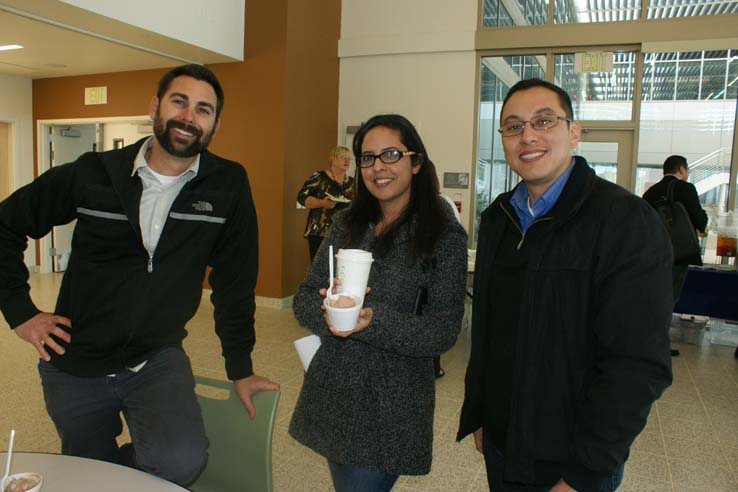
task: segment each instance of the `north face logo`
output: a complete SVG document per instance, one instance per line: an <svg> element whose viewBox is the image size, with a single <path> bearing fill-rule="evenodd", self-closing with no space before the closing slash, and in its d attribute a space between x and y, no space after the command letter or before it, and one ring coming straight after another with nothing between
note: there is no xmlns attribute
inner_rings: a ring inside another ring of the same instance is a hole
<svg viewBox="0 0 738 492"><path fill-rule="evenodd" d="M211 212L213 211L213 207L211 203L203 201L197 201L192 204L192 206L196 211L205 212Z"/></svg>

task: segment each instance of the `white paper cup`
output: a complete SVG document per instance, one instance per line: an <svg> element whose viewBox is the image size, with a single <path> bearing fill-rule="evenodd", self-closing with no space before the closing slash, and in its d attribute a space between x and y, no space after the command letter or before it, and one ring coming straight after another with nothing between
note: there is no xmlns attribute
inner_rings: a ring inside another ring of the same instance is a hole
<svg viewBox="0 0 738 492"><path fill-rule="evenodd" d="M41 474L35 473L30 473L17 473L9 476L3 481L2 486L2 492L4 492L13 480L28 479L32 479L36 481L36 485L29 488L22 488L17 490L23 492L38 492L41 490L43 483L43 478ZM10 490L16 490L15 488Z"/></svg>
<svg viewBox="0 0 738 492"><path fill-rule="evenodd" d="M310 335L294 341L293 343L306 373L311 361L321 344L320 338L316 335Z"/></svg>
<svg viewBox="0 0 738 492"><path fill-rule="evenodd" d="M346 294L363 299L366 291L369 274L373 260L371 252L357 249L340 249L336 255L337 265L337 277L342 281L337 287L337 294Z"/></svg>
<svg viewBox="0 0 738 492"><path fill-rule="evenodd" d="M328 297L325 298L323 303L326 309L328 316L329 324L336 328L339 331L348 331L352 330L356 327L358 320L360 311L362 307L363 299L352 295L351 297L356 301L356 305L348 308L339 308L333 307L328 304Z"/></svg>

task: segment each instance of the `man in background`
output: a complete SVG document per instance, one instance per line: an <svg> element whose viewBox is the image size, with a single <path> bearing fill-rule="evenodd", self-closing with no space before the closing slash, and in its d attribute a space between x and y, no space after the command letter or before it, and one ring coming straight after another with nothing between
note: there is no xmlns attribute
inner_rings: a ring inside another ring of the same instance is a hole
<svg viewBox="0 0 738 492"><path fill-rule="evenodd" d="M669 184L673 182L673 200L680 203L684 206L695 229L704 233L708 222L708 217L701 205L695 186L687 181L689 174L689 167L685 157L678 155L671 155L663 162L663 171L664 177L657 183L652 186L644 193L643 198L654 207L666 198ZM689 265L703 265L700 255L695 256L673 263L673 300L676 305L683 288Z"/></svg>
<svg viewBox="0 0 738 492"><path fill-rule="evenodd" d="M82 155L74 162L53 168L0 203L0 309L14 332L35 347L41 358L38 365L47 410L59 433L64 454L98 459L135 467L180 484L191 483L206 463L208 442L196 397L191 365L182 348L185 326L199 308L205 271L209 265L216 333L220 337L227 374L250 416L256 414L250 396L259 391L279 388L276 384L254 374L250 355L254 344L254 291L257 275L257 221L247 175L242 166L209 153L206 148L217 129L225 95L213 72L197 64L170 69L162 78L149 106L155 135L122 149ZM32 303L23 253L29 237L36 239L76 219L71 252L54 313L43 313ZM125 418L133 441L120 447L115 440L122 432L121 412Z"/></svg>
<svg viewBox="0 0 738 492"><path fill-rule="evenodd" d="M672 381L668 332L672 301L669 289L672 259L668 236L651 206L619 186L597 177L584 158L571 156L580 138L580 126L574 121L570 96L559 87L538 78L515 83L507 95L501 111L500 131L507 164L523 179L514 190L502 194L482 213L475 270L471 354L465 382L465 396L457 439L473 433L477 449L484 454L491 492L612 492L618 487L631 444L644 427L652 404Z"/></svg>

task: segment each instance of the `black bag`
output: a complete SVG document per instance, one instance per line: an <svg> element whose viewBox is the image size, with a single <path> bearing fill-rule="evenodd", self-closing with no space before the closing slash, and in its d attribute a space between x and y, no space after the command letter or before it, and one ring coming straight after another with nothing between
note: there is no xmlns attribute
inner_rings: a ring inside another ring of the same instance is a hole
<svg viewBox="0 0 738 492"><path fill-rule="evenodd" d="M677 180L671 180L667 186L667 194L660 199L654 206L660 217L666 227L672 242L674 259L675 263L683 262L696 256L700 257L701 250L694 226L683 204L679 202L675 202L673 198L674 188Z"/></svg>

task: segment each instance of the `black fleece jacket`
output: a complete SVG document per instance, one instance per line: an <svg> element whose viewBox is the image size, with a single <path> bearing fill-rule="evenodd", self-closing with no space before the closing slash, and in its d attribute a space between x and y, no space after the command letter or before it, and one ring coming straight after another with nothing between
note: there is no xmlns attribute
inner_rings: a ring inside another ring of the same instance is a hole
<svg viewBox="0 0 738 492"><path fill-rule="evenodd" d="M40 312L29 297L28 272L22 260L28 237L36 239L48 234L53 226L77 220L72 240L72 253L60 288L55 313L71 319L71 343L59 342L67 351L61 356L49 350L54 366L73 375L88 377L106 375L142 362L151 353L167 346L180 346L186 335L185 326L199 306L206 267L211 266L210 282L214 307L215 329L221 340L228 378L237 379L253 374L250 354L254 344L254 291L257 274L257 219L245 168L205 151L201 155L199 174L185 185L172 206L155 251L151 258L143 245L139 225L139 204L143 185L137 175L131 176L134 159L144 140L123 149L82 155L74 162L53 168L0 203L0 309L13 329Z"/></svg>

